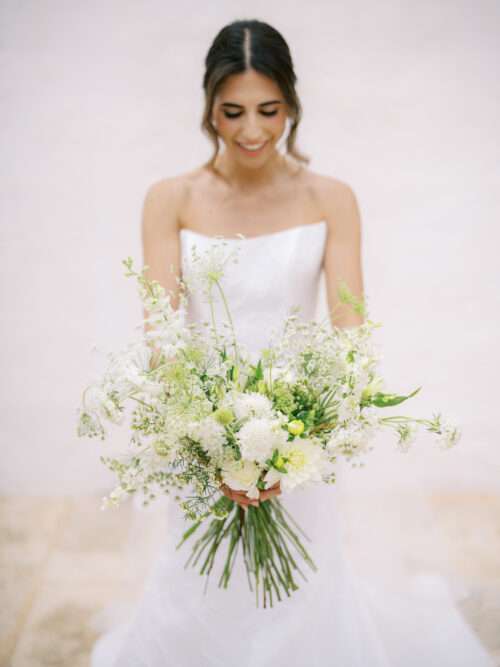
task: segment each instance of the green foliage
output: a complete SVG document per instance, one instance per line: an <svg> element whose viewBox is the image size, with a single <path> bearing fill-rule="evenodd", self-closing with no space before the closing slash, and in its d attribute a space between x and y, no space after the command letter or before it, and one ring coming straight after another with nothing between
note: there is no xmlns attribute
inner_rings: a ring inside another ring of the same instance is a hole
<svg viewBox="0 0 500 667"><path fill-rule="evenodd" d="M288 383L278 380L273 383L273 389L271 397L275 409L286 415L292 415L296 410L298 405L293 392Z"/></svg>
<svg viewBox="0 0 500 667"><path fill-rule="evenodd" d="M378 392L372 395L366 402L366 404L371 405L378 407L389 407L397 405L407 400L415 395L420 391L421 387L419 387L410 394L408 395L402 395Z"/></svg>

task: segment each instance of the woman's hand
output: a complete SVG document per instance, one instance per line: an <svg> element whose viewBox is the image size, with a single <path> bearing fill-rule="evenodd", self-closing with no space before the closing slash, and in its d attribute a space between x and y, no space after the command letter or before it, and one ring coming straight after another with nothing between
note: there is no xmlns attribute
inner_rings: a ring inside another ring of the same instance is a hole
<svg viewBox="0 0 500 667"><path fill-rule="evenodd" d="M265 490L259 492L259 498L255 499L249 498L244 490L236 490L232 489L223 483L220 487L222 493L232 500L245 508L251 505L258 507L260 502L262 502L273 496L282 494L279 480L277 483Z"/></svg>

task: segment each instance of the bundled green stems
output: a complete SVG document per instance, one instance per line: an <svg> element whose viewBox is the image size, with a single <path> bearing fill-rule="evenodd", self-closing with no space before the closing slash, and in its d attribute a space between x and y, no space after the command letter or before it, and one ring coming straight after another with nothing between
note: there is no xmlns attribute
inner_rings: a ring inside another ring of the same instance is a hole
<svg viewBox="0 0 500 667"><path fill-rule="evenodd" d="M250 505L246 510L238 503L224 495L218 499L211 510L217 518L212 519L206 531L193 545L191 555L186 563L185 568L191 563L194 568L203 556L200 574L208 578L213 567L218 549L223 541L228 541L224 565L219 581L219 587L227 588L240 544L242 545L243 555L250 590L255 591L257 608L261 596L263 607L272 606L275 596L280 602L285 594L290 597L291 593L299 588L296 582L296 574L299 573L307 582L307 578L299 566L297 556L316 572L317 567L307 552L297 534L292 528L292 523L305 538L309 539L285 509L280 501L275 497L262 501L257 507ZM196 531L203 521L201 517L183 535L181 542L177 545L177 549Z"/></svg>

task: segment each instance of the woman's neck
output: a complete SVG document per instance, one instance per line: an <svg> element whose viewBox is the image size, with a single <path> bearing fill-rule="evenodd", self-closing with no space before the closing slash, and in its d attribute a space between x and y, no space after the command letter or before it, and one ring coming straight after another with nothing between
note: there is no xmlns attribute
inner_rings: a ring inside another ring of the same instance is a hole
<svg viewBox="0 0 500 667"><path fill-rule="evenodd" d="M288 170L285 157L276 150L261 168L247 168L233 160L226 150L222 154L218 155L214 165L215 170L225 181L231 188L243 193L254 193L267 188L279 182Z"/></svg>

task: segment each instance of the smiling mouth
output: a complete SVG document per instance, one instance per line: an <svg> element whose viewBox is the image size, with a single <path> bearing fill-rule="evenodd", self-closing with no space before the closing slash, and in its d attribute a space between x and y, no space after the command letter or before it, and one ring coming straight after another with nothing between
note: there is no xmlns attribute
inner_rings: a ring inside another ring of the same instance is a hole
<svg viewBox="0 0 500 667"><path fill-rule="evenodd" d="M249 155L256 155L260 153L269 141L265 141L264 143L258 144L247 145L236 142L238 146L242 149L243 152Z"/></svg>

